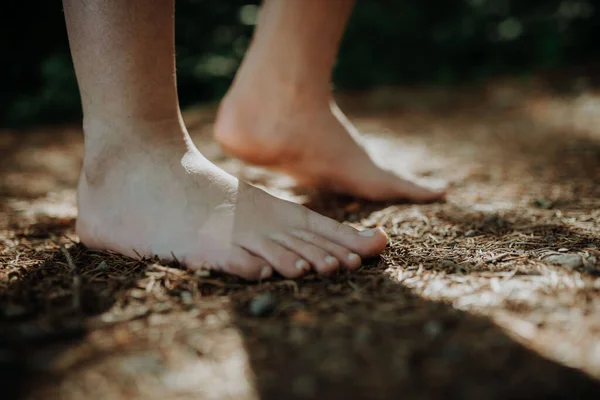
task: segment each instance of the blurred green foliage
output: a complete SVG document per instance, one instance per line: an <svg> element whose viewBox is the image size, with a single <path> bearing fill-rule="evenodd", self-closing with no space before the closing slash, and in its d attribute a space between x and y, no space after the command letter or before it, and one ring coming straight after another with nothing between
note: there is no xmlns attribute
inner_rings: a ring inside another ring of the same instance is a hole
<svg viewBox="0 0 600 400"><path fill-rule="evenodd" d="M424 82L442 84L481 79L500 74L527 74L535 69L585 63L600 58L600 47L594 40L600 32L600 12L590 0L430 0L410 1L358 0L339 55L334 77L335 86L340 89L357 89L383 85ZM77 87L70 59L61 5L58 1L43 2L9 2L3 5L5 16L10 16L14 23L1 25L2 45L0 71L0 120L2 126L21 126L36 123L62 121L79 117L80 109ZM217 99L224 94L251 38L259 2L251 0L177 0L177 60L181 102L184 106L195 102Z"/></svg>

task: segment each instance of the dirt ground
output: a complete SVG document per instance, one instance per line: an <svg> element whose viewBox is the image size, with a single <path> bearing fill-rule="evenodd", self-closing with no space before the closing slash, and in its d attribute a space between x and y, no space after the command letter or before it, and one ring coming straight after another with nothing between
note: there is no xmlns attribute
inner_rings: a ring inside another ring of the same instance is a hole
<svg viewBox="0 0 600 400"><path fill-rule="evenodd" d="M411 171L425 180L443 179L451 184L448 199L443 205L377 204L297 189L288 178L243 165L224 156L209 137L215 109L207 107L187 111L185 118L201 149L219 165L273 192L358 227L383 226L392 241L380 259L370 260L356 273L341 272L329 278L311 275L296 281L277 278L255 284L205 271L190 271L154 260L136 260L83 248L75 235L75 187L81 159L82 137L78 127L69 126L0 132L0 377L4 399L409 399L600 398L600 95L580 76L567 84L550 86L538 78L527 82L499 81L480 86L441 88L385 89L340 98L341 105L365 134L365 144L382 164L398 170Z"/></svg>

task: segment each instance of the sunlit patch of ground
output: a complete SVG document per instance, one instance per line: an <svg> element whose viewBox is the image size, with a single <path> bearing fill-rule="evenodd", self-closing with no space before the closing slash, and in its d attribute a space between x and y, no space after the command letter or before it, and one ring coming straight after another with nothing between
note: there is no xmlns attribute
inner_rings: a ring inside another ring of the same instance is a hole
<svg viewBox="0 0 600 400"><path fill-rule="evenodd" d="M451 185L447 203L427 205L375 204L298 189L286 177L241 164L224 156L210 138L214 108L188 110L185 118L202 151L224 168L284 197L303 202L322 213L362 227L383 226L392 240L384 254L352 275L342 272L328 279L311 275L295 282L277 279L255 284L202 271L192 272L151 260L134 260L81 247L74 232L75 188L83 141L78 129L71 127L0 133L0 194L0 371L5 387L28 398L101 399L204 398L208 399L377 398L458 398L489 399L517 397L599 398L600 363L600 94L589 89L562 95L535 81L526 87L500 81L482 88L414 89L385 89L341 98L341 104L365 134L365 143L382 165L414 174L427 181L446 180Z"/></svg>

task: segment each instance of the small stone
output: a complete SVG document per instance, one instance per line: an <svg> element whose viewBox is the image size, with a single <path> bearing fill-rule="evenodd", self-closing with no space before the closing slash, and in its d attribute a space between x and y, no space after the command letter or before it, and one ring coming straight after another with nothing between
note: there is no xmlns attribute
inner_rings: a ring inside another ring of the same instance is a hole
<svg viewBox="0 0 600 400"><path fill-rule="evenodd" d="M180 294L181 301L185 304L189 305L190 304L193 302L193 294L188 291L182 291Z"/></svg>
<svg viewBox="0 0 600 400"><path fill-rule="evenodd" d="M507 222L503 219L496 215L489 215L484 218L481 228L489 228L494 227L503 228L507 226Z"/></svg>
<svg viewBox="0 0 600 400"><path fill-rule="evenodd" d="M543 199L536 199L534 202L534 206L538 208L546 209L550 209L553 205L553 204L551 201Z"/></svg>
<svg viewBox="0 0 600 400"><path fill-rule="evenodd" d="M559 247L558 252L565 253L569 251L569 249L567 248L560 248Z"/></svg>
<svg viewBox="0 0 600 400"><path fill-rule="evenodd" d="M95 270L98 271L107 271L109 268L106 262L107 261L102 261L96 266Z"/></svg>
<svg viewBox="0 0 600 400"><path fill-rule="evenodd" d="M485 217L483 221L483 224L495 224L498 222L499 218L498 216L494 215L489 215Z"/></svg>
<svg viewBox="0 0 600 400"><path fill-rule="evenodd" d="M425 334L430 337L433 338L437 336L443 331L443 327L441 323L438 321L428 321L425 325L423 329Z"/></svg>
<svg viewBox="0 0 600 400"><path fill-rule="evenodd" d="M456 262L450 259L444 259L443 261L442 259L441 265L444 267L454 267L458 264Z"/></svg>
<svg viewBox="0 0 600 400"><path fill-rule="evenodd" d="M464 235L466 237L473 237L477 235L476 231L472 230L467 231Z"/></svg>
<svg viewBox="0 0 600 400"><path fill-rule="evenodd" d="M266 316L273 312L276 306L276 299L271 293L267 292L268 293L262 293L251 300L249 307L250 314L253 316L258 317Z"/></svg>
<svg viewBox="0 0 600 400"><path fill-rule="evenodd" d="M583 266L583 261L580 255L576 254L553 254L543 258L543 260L553 265L565 267L570 269L574 269Z"/></svg>

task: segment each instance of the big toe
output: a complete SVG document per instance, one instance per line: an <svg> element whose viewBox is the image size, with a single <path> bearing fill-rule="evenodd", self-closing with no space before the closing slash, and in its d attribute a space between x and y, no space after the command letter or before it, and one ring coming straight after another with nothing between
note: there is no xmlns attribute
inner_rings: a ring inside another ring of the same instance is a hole
<svg viewBox="0 0 600 400"><path fill-rule="evenodd" d="M388 242L388 238L385 232L379 228L370 229L370 230L359 231L350 226L320 215L311 211L309 214L307 230L320 235L330 241L338 244L346 248L364 258L374 257L380 254L385 248Z"/></svg>

